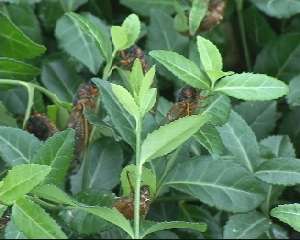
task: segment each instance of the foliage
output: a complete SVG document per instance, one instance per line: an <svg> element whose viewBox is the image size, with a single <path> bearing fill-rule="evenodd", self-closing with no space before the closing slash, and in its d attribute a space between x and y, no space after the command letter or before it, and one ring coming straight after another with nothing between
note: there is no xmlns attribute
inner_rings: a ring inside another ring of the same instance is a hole
<svg viewBox="0 0 300 240"><path fill-rule="evenodd" d="M190 0L121 0L117 1L75 0L3 0L0 6L0 238L38 238L42 239L89 238L183 238L279 239L297 237L300 230L299 207L297 202L300 180L300 118L299 26L300 3L296 0Z"/></svg>

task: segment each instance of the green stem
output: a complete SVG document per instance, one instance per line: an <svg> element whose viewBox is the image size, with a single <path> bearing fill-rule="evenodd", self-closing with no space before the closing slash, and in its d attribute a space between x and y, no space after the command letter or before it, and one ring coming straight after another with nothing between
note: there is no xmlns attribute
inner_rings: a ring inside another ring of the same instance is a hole
<svg viewBox="0 0 300 240"><path fill-rule="evenodd" d="M140 190L141 186L142 170L142 165L140 157L141 157L141 137L142 125L142 121L141 116L136 122L136 179L135 183L134 204L134 227L135 239L139 239L140 237Z"/></svg>
<svg viewBox="0 0 300 240"><path fill-rule="evenodd" d="M243 15L243 5L244 1L242 0L236 0L236 4L238 17L240 33L241 35L243 47L245 58L247 68L248 72L251 72L251 63L249 51L247 42L246 35L245 27Z"/></svg>

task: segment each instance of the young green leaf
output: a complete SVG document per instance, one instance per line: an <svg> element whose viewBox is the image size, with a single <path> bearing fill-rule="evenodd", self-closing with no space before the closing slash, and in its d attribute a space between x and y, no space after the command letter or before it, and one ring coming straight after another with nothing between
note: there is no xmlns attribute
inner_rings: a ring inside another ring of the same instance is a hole
<svg viewBox="0 0 300 240"><path fill-rule="evenodd" d="M113 93L114 93L118 100L126 110L129 113L136 119L138 119L140 114L140 110L131 94L123 87L119 85L113 84L111 84Z"/></svg>
<svg viewBox="0 0 300 240"><path fill-rule="evenodd" d="M141 87L142 81L141 81L144 77L143 69L142 64L139 58L136 58L133 65L130 73L129 74L128 79L127 77L130 87L131 87L131 91L135 97L139 92Z"/></svg>
<svg viewBox="0 0 300 240"><path fill-rule="evenodd" d="M279 219L281 221L288 224L289 225L294 229L299 232L300 232L300 204L286 204L284 205L280 205L272 210L270 214L272 216Z"/></svg>
<svg viewBox="0 0 300 240"><path fill-rule="evenodd" d="M1 201L8 204L12 204L12 203L31 191L34 187L41 183L50 172L51 168L49 166L33 164L26 164L20 165L14 167L10 170L5 178L4 178L2 186L0 188L0 197Z"/></svg>
<svg viewBox="0 0 300 240"><path fill-rule="evenodd" d="M289 186L292 186L300 183L300 161L299 159L291 158L274 158L276 159L269 160L262 163L258 168L255 174L258 178L270 184Z"/></svg>
<svg viewBox="0 0 300 240"><path fill-rule="evenodd" d="M176 149L179 146L187 140L201 128L205 123L209 121L210 117L207 115L194 115L179 119L173 122L163 126L148 135L144 141L142 145L141 154L141 162L143 163L151 160L165 155Z"/></svg>
<svg viewBox="0 0 300 240"><path fill-rule="evenodd" d="M276 79L263 74L243 73L241 74L236 74L229 76L225 77L219 81L214 90L215 91L221 92L233 97L244 100L270 100L278 98L283 96L288 93L288 89L287 85L283 82Z"/></svg>
<svg viewBox="0 0 300 240"><path fill-rule="evenodd" d="M255 211L254 212L250 212L245 214L239 214L231 216L226 224L224 228L224 238L227 239L256 239L260 237L264 232L268 231L271 225L271 223L268 218L267 218L263 215L262 214Z"/></svg>
<svg viewBox="0 0 300 240"><path fill-rule="evenodd" d="M0 57L0 78L9 79L15 79L19 80L30 81L40 73L40 70L32 65L10 58Z"/></svg>
<svg viewBox="0 0 300 240"><path fill-rule="evenodd" d="M236 163L229 161L224 161L208 159L201 159L201 157L176 165L168 175L164 183L165 186L170 186L174 188L197 198L201 201L211 206L224 210L234 212L247 212L254 209L263 201L264 197L260 182L242 166Z"/></svg>
<svg viewBox="0 0 300 240"><path fill-rule="evenodd" d="M157 90L156 88L152 88L144 95L143 99L140 99L140 111L142 116L143 116L153 108L156 102L157 96Z"/></svg>
<svg viewBox="0 0 300 240"><path fill-rule="evenodd" d="M67 174L70 164L73 158L75 135L75 131L72 129L67 129L67 130L57 133L46 141L46 143L38 150L33 159L32 162L43 165L47 165L51 166L51 172L47 177L45 181L48 183L52 183L57 185L61 185L64 183L66 174Z"/></svg>
<svg viewBox="0 0 300 240"><path fill-rule="evenodd" d="M80 209L87 212L99 217L117 226L123 230L132 238L134 238L134 233L129 221L116 209L112 209L105 207L81 207L77 209Z"/></svg>
<svg viewBox="0 0 300 240"><path fill-rule="evenodd" d="M111 83L110 83L106 81L95 78L91 80L96 84L99 89L101 93L101 100L103 103L105 108L109 115L114 127L125 141L130 145L133 147L135 146L135 137L134 133L135 129L135 123L134 118L129 115L128 113L122 106L115 95L112 90Z"/></svg>
<svg viewBox="0 0 300 240"><path fill-rule="evenodd" d="M34 42L23 33L7 16L0 12L0 27L1 25L0 40L1 43L0 48L0 56L2 56L20 59L30 59L41 55L46 51L45 47Z"/></svg>
<svg viewBox="0 0 300 240"><path fill-rule="evenodd" d="M204 223L194 223L181 221L161 222L154 222L148 221L143 223L142 229L141 238L145 238L148 235L152 233L164 230L171 229L189 229L194 230L200 232L205 232L207 228L207 225Z"/></svg>
<svg viewBox="0 0 300 240"><path fill-rule="evenodd" d="M152 84L155 76L155 66L153 66L145 75L144 77L143 75L142 81L138 81L140 82L139 95L140 102L142 98L143 99L148 92L151 87ZM141 101L140 104L141 106Z"/></svg>
<svg viewBox="0 0 300 240"><path fill-rule="evenodd" d="M204 69L208 74L209 72L210 71L222 71L223 67L222 57L217 47L210 41L200 36L197 36L197 45L200 56L201 63ZM218 79L214 79L214 81L216 80Z"/></svg>
<svg viewBox="0 0 300 240"><path fill-rule="evenodd" d="M219 127L219 131L222 139L225 146L235 157L236 161L248 169L249 171L254 172L255 168L258 166L261 161L259 157L259 150L255 134L243 119L236 113L233 110L227 123L221 127Z"/></svg>
<svg viewBox="0 0 300 240"><path fill-rule="evenodd" d="M134 184L136 180L136 166L132 164L126 166L123 170L121 174L121 183L123 192L123 196L131 196L132 192L130 185L131 183L134 187ZM156 190L156 177L152 171L150 169L143 167L142 175L141 179L142 179L141 185L148 185L150 189L150 193L151 197L155 196ZM129 184L128 178L129 176L130 182Z"/></svg>
<svg viewBox="0 0 300 240"><path fill-rule="evenodd" d="M136 14L130 14L124 21L122 25L122 28L124 28L126 32L127 39L126 48L128 48L132 46L137 40L139 36L141 28L141 26L139 18Z"/></svg>
<svg viewBox="0 0 300 240"><path fill-rule="evenodd" d="M24 233L26 237L30 238L41 239L67 239L67 237L60 227L55 221L55 220L51 218L49 214L45 212L45 210L35 203L30 200L26 198L21 198L15 203L12 209L12 217L13 221L20 230Z"/></svg>
<svg viewBox="0 0 300 240"><path fill-rule="evenodd" d="M28 163L32 162L32 158L39 148L41 143L36 137L20 129L8 127L0 127L0 154L3 160L9 164L10 166L14 166L19 164Z"/></svg>
<svg viewBox="0 0 300 240"><path fill-rule="evenodd" d="M283 136L277 135L279 136L271 136L265 139L263 139L260 143L262 156L268 158L276 158L280 157L295 158L296 156L295 150L291 141L289 137L287 136Z"/></svg>
<svg viewBox="0 0 300 240"><path fill-rule="evenodd" d="M200 70L196 65L196 64L191 61L183 56L178 54L174 52L161 50L150 51L150 55L163 65L165 67L177 77L186 83L196 88L203 89L209 89L210 87L209 82L202 72Z"/></svg>
<svg viewBox="0 0 300 240"><path fill-rule="evenodd" d="M58 204L63 204L72 206L76 206L76 202L70 197L62 190L56 186L52 184L47 184L45 185L40 185L33 189L32 193L42 199L48 200Z"/></svg>
<svg viewBox="0 0 300 240"><path fill-rule="evenodd" d="M189 16L189 30L192 35L194 35L198 29L203 18L204 18L207 11L208 6L208 2L207 1L199 0L193 0L192 3L192 7Z"/></svg>
<svg viewBox="0 0 300 240"><path fill-rule="evenodd" d="M126 29L120 26L113 26L112 25L111 30L112 41L116 50L122 50L127 48L127 46L128 38Z"/></svg>
<svg viewBox="0 0 300 240"><path fill-rule="evenodd" d="M104 60L102 56L97 42L93 36L86 27L83 29L81 19L76 15L67 13L57 21L55 32L55 35L59 43L60 47L70 55L89 69L92 73L96 74L98 71Z"/></svg>

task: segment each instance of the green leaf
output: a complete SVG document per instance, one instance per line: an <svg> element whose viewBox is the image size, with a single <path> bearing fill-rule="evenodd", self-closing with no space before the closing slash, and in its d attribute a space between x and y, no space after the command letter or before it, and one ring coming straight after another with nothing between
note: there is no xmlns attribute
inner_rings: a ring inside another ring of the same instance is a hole
<svg viewBox="0 0 300 240"><path fill-rule="evenodd" d="M148 235L152 233L164 230L171 229L187 229L194 230L200 232L205 232L207 228L207 225L204 223L194 223L181 221L161 222L152 222L148 221L143 224L142 228L141 238L145 238Z"/></svg>
<svg viewBox="0 0 300 240"><path fill-rule="evenodd" d="M271 136L262 140L260 143L261 147L261 153L264 157L269 158L284 157L291 158L295 158L296 156L295 150L292 143L291 142L290 138L287 136L281 136L277 135L279 136Z"/></svg>
<svg viewBox="0 0 300 240"><path fill-rule="evenodd" d="M43 84L46 88L54 93L63 101L72 102L73 99L82 80L76 72L76 70L59 56L59 57L52 58L46 61L43 65L42 69L41 80Z"/></svg>
<svg viewBox="0 0 300 240"><path fill-rule="evenodd" d="M200 36L197 36L197 45L200 56L201 63L204 69L208 74L209 75L210 71L222 71L223 67L222 57L217 47L210 41ZM214 82L218 79L213 78L212 81Z"/></svg>
<svg viewBox="0 0 300 240"><path fill-rule="evenodd" d="M300 76L296 76L290 81L289 86L289 92L288 97L287 95L289 105L293 107L298 106L300 106Z"/></svg>
<svg viewBox="0 0 300 240"><path fill-rule="evenodd" d="M205 124L194 136L195 140L199 142L202 146L208 150L210 154L215 154L220 155L222 154L224 150L224 146L221 138L219 134L219 133L215 127L209 124Z"/></svg>
<svg viewBox="0 0 300 240"><path fill-rule="evenodd" d="M227 123L221 127L219 127L219 131L222 139L225 146L235 157L237 162L238 162L249 170L249 171L254 172L255 168L259 165L260 161L259 154L259 150L255 135L251 129L243 119L236 113L233 110Z"/></svg>
<svg viewBox="0 0 300 240"><path fill-rule="evenodd" d="M129 183L127 173L129 174L129 178L132 185L134 186L134 184L136 180L136 166L132 164L130 164L125 167L122 171L121 176L121 184L123 192L123 196L131 196L132 192L132 190ZM150 169L143 167L141 185L148 185L150 189L150 192L151 198L155 196L156 190L156 177L154 173Z"/></svg>
<svg viewBox="0 0 300 240"><path fill-rule="evenodd" d="M300 204L286 204L284 205L280 205L272 210L270 214L274 217L279 219L281 221L288 224L289 225L294 229L299 232L300 232Z"/></svg>
<svg viewBox="0 0 300 240"><path fill-rule="evenodd" d="M80 19L77 15L67 13L57 21L55 32L56 38L58 39L60 47L70 55L89 69L92 73L96 74L102 64L104 59L101 55L101 52L94 37L90 33L87 29L82 27L81 17Z"/></svg>
<svg viewBox="0 0 300 240"><path fill-rule="evenodd" d="M82 207L78 208L101 218L117 226L123 230L127 233L128 233L131 238L134 238L134 233L129 221L116 209L112 209L105 207Z"/></svg>
<svg viewBox="0 0 300 240"><path fill-rule="evenodd" d="M256 59L254 70L257 72L264 73L286 81L289 80L299 74L297 64L300 58L299 51L300 33L287 33L289 34L284 34L276 38L267 45L265 47L258 55Z"/></svg>
<svg viewBox="0 0 300 240"><path fill-rule="evenodd" d="M183 56L178 54L174 52L161 50L150 51L150 55L163 65L165 67L177 77L186 83L196 88L203 89L209 89L209 83L205 76L201 73L200 69L196 66L196 64L191 61Z"/></svg>
<svg viewBox="0 0 300 240"><path fill-rule="evenodd" d="M193 0L192 3L192 7L189 16L189 30L192 35L194 35L198 29L203 18L204 18L207 11L208 6L208 2L207 1L197 0Z"/></svg>
<svg viewBox="0 0 300 240"><path fill-rule="evenodd" d="M5 229L5 239L27 239L25 235L21 232L13 222L11 219L7 225Z"/></svg>
<svg viewBox="0 0 300 240"><path fill-rule="evenodd" d="M174 18L174 29L178 32L184 33L189 31L189 20L187 16L186 16L184 12L180 12L179 14L178 12Z"/></svg>
<svg viewBox="0 0 300 240"><path fill-rule="evenodd" d="M103 102L104 106L110 117L113 124L113 127L119 132L122 137L127 143L133 147L134 147L135 143L135 133L134 135L135 127L135 123L134 118L130 116L120 103L113 92L111 87L111 83L110 83L106 81L95 78L91 80L96 84L99 89L101 93L101 101Z"/></svg>
<svg viewBox="0 0 300 240"><path fill-rule="evenodd" d="M104 190L105 189L110 190L114 188L119 182L119 178L122 170L122 166L124 159L123 152L120 144L116 142L109 138L103 138L98 140L90 147L90 151L87 156L89 160L87 168L87 175L83 181L86 183L86 188L96 191Z"/></svg>
<svg viewBox="0 0 300 240"><path fill-rule="evenodd" d="M174 0L142 0L142 2L141 4L141 0L121 0L120 2L127 7L128 7L134 11L135 12L141 15L146 16L150 15L151 10L162 10L169 13L173 13L174 11Z"/></svg>
<svg viewBox="0 0 300 240"><path fill-rule="evenodd" d="M169 186L197 198L204 203L222 210L234 212L247 212L254 209L263 201L264 197L259 181L243 167L240 165L230 161L226 161L207 159L195 158L195 159L176 165L168 175L163 185Z"/></svg>
<svg viewBox="0 0 300 240"><path fill-rule="evenodd" d="M208 107L200 108L200 113L203 114L207 114L211 116L210 122L212 125L216 125L218 126L222 125L226 123L229 117L231 109L230 98L225 95L221 94L215 94L203 100L203 106L207 106Z"/></svg>
<svg viewBox="0 0 300 240"><path fill-rule="evenodd" d="M173 122L163 126L148 135L144 141L142 145L141 154L141 162L143 163L151 160L165 155L176 149L179 146L187 140L201 128L210 118L209 116L205 115L193 115L187 117L181 118Z"/></svg>
<svg viewBox="0 0 300 240"><path fill-rule="evenodd" d="M17 127L17 123L15 118L13 117L11 113L8 112L6 108L0 100L0 125L3 126ZM0 152L1 154L1 150Z"/></svg>
<svg viewBox="0 0 300 240"><path fill-rule="evenodd" d="M88 2L88 0L60 0L60 4L61 4L65 12L69 12L74 11L80 7L82 5Z"/></svg>
<svg viewBox="0 0 300 240"><path fill-rule="evenodd" d="M49 239L67 239L67 236L65 234L57 224L50 216L50 215L45 212L43 208L26 198L22 198L22 199L17 200L12 209L12 217L13 221L20 230L24 233L26 237L30 238Z"/></svg>
<svg viewBox="0 0 300 240"><path fill-rule="evenodd" d="M278 159L274 159L263 162L258 168L255 174L258 178L270 184L289 186L292 186L300 183L300 161L299 159L291 158L276 158Z"/></svg>
<svg viewBox="0 0 300 240"><path fill-rule="evenodd" d="M123 87L119 85L113 84L111 84L112 90L115 95L126 111L130 114L136 119L139 119L140 112L139 108L136 103L134 99L130 93Z"/></svg>
<svg viewBox="0 0 300 240"><path fill-rule="evenodd" d="M224 93L232 97L244 100L270 100L278 98L283 96L288 93L288 88L286 84L276 79L263 74L243 73L241 74L236 74L229 76L227 76L220 80L216 86L214 90L220 92Z"/></svg>
<svg viewBox="0 0 300 240"><path fill-rule="evenodd" d="M278 119L277 106L277 102L275 101L270 101L266 102L265 101L261 102L243 102L236 106L235 107L235 111L240 115L241 115L254 132L257 138L261 139L268 136L274 129L276 127L277 117Z"/></svg>
<svg viewBox="0 0 300 240"><path fill-rule="evenodd" d="M157 89L155 88L153 88L149 90L148 91L144 96L144 98L139 101L141 101L140 110L141 115L143 116L153 108L156 102L157 98Z"/></svg>
<svg viewBox="0 0 300 240"><path fill-rule="evenodd" d="M25 164L23 165L19 165L12 168L4 179L3 184L0 188L0 197L1 201L8 204L12 204L12 203L31 191L34 187L41 183L50 172L51 168L48 166L33 164Z"/></svg>
<svg viewBox="0 0 300 240"><path fill-rule="evenodd" d="M259 9L268 15L273 17L280 18L288 18L300 12L300 5L299 1L295 0L284 1L278 0L251 0Z"/></svg>
<svg viewBox="0 0 300 240"><path fill-rule="evenodd" d="M120 26L112 26L111 31L112 41L114 46L116 50L122 50L127 48L127 46L128 38L126 29Z"/></svg>
<svg viewBox="0 0 300 240"><path fill-rule="evenodd" d="M56 186L52 184L47 184L45 185L37 186L33 191L32 193L40 198L57 203L58 204L63 204L72 206L76 206L76 202L63 191L59 188Z"/></svg>
<svg viewBox="0 0 300 240"><path fill-rule="evenodd" d="M262 214L255 211L250 213L234 215L230 217L224 228L224 238L227 239L258 239L264 232L268 231L271 225L271 223L268 218L267 218L263 215Z"/></svg>
<svg viewBox="0 0 300 240"><path fill-rule="evenodd" d="M0 78L9 79L13 79L29 81L33 80L33 78L39 75L40 71L39 69L29 64L25 63L24 62L9 58L0 57Z"/></svg>
<svg viewBox="0 0 300 240"><path fill-rule="evenodd" d="M75 132L72 128L64 131L56 133L56 134L48 139L42 147L38 150L33 159L33 162L38 164L51 166L51 172L47 177L45 181L48 183L53 183L58 185L62 185L64 183L66 174L67 174L70 164L73 159L74 146L75 136Z"/></svg>
<svg viewBox="0 0 300 240"><path fill-rule="evenodd" d="M136 14L130 14L124 21L122 25L122 28L125 29L127 38L126 48L128 48L132 46L137 40L139 36L141 28L141 26L139 18Z"/></svg>
<svg viewBox="0 0 300 240"><path fill-rule="evenodd" d="M13 23L7 16L0 12L0 25L1 29L0 36L0 40L1 44L0 49L0 56L2 56L20 59L30 59L39 56L44 53L46 49L45 47L34 42L29 38L15 25Z"/></svg>
<svg viewBox="0 0 300 240"><path fill-rule="evenodd" d="M23 131L20 129L8 127L0 127L0 154L3 160L9 164L10 166L14 166L19 164L28 163L32 162L32 158L39 148L41 143L37 138L27 132Z"/></svg>

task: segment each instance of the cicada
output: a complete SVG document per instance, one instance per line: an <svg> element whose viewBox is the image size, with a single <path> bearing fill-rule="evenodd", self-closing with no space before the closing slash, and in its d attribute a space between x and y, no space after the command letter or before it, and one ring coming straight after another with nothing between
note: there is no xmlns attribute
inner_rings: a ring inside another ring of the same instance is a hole
<svg viewBox="0 0 300 240"><path fill-rule="evenodd" d="M33 113L32 115L27 122L26 126L26 130L34 135L41 140L44 141L53 135L58 131L54 123L51 122L44 114L38 113Z"/></svg>
<svg viewBox="0 0 300 240"><path fill-rule="evenodd" d="M122 197L117 200L114 204L113 207L114 207L128 219L130 220L134 218L134 189L131 183L129 176L129 172L127 172L127 176L131 190L131 195L128 197ZM144 217L146 216L149 210L151 201L150 190L149 186L147 185L142 185L140 191L140 215Z"/></svg>
<svg viewBox="0 0 300 240"><path fill-rule="evenodd" d="M69 120L68 127L75 129L75 155L78 160L81 154L85 148L87 146L91 130L91 126L89 122L86 118L84 114L85 111L88 110L94 111L96 107L97 98L99 94L97 87L92 83L85 83L80 85L76 95L73 102L73 108L71 112Z"/></svg>

